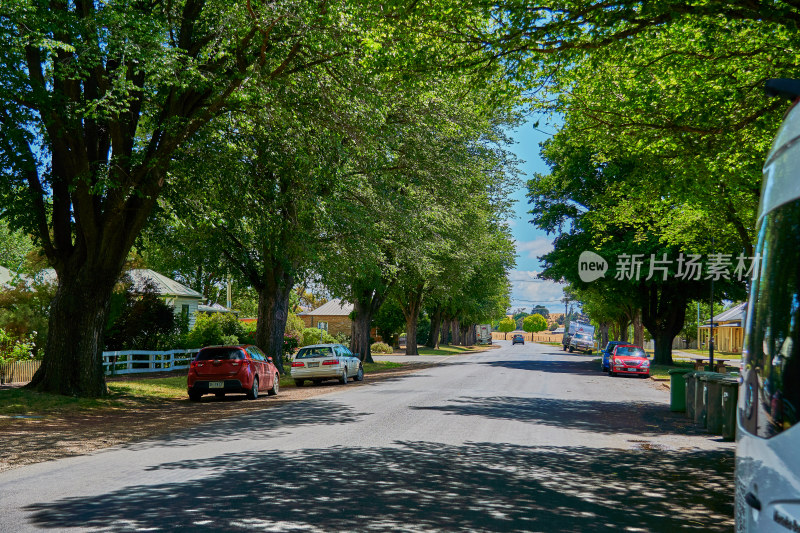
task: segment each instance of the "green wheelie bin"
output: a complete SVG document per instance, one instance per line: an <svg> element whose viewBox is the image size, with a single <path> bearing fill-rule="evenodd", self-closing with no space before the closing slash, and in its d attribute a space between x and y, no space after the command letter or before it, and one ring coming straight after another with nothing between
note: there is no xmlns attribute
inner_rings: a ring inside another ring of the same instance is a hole
<svg viewBox="0 0 800 533"><path fill-rule="evenodd" d="M722 423L722 408L721 404L722 398L721 384L726 377L726 374L719 373L706 376L707 397L706 400L706 427L709 433L716 435L721 435Z"/></svg>
<svg viewBox="0 0 800 533"><path fill-rule="evenodd" d="M695 373L696 382L694 398L694 421L699 426L705 428L707 423L708 386L707 379L709 375L716 374L712 372L702 371L696 371Z"/></svg>
<svg viewBox="0 0 800 533"><path fill-rule="evenodd" d="M733 375L729 375L722 380L721 385L721 434L724 440L733 441L736 437L736 430L737 422L736 418L737 412L739 385L739 380L737 376Z"/></svg>
<svg viewBox="0 0 800 533"><path fill-rule="evenodd" d="M689 419L694 419L695 405L695 391L697 382L696 379L696 371L691 371L683 375L685 383L685 400L686 414Z"/></svg>
<svg viewBox="0 0 800 533"><path fill-rule="evenodd" d="M684 378L685 374L692 372L692 369L676 368L668 371L670 378L670 410L674 412L682 412L686 411L686 381Z"/></svg>

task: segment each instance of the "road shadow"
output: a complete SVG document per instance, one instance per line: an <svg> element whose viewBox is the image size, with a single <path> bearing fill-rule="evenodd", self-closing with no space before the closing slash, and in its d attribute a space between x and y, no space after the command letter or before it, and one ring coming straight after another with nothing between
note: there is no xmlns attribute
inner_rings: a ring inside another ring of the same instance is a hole
<svg viewBox="0 0 800 533"><path fill-rule="evenodd" d="M517 370L525 370L552 373L566 373L580 375L590 375L601 377L606 375L600 371L599 363L595 363L590 359L582 359L580 360L557 361L527 360L507 360L473 363L498 368L505 368Z"/></svg>
<svg viewBox="0 0 800 533"><path fill-rule="evenodd" d="M338 425L356 422L369 413L363 412L356 412L353 408L331 400L321 399L311 399L301 402L284 402L283 410L276 400L269 406L279 408L265 409L200 424L190 428L163 435L153 439L125 444L121 447L136 450L147 449L157 446L195 446L200 438L204 441L226 442L245 439L258 440L265 440L284 435L292 428L308 425Z"/></svg>
<svg viewBox="0 0 800 533"><path fill-rule="evenodd" d="M308 449L286 452L269 451L227 454L198 461L165 462L152 470L154 479L170 470L183 471L180 482L128 486L96 497L66 497L56 501L26 506L30 525L57 530L72 527L114 531L187 531L200 532L256 530L269 531L502 531L591 532L642 531L729 531L732 525L732 453L703 451L604 450L583 447L539 448L489 443L469 443L457 446L420 442L403 442L391 447Z"/></svg>
<svg viewBox="0 0 800 533"><path fill-rule="evenodd" d="M684 434L708 435L682 414L670 412L668 405L654 404L643 402L616 402L547 398L500 396L478 398L465 396L450 401L443 405L410 407L416 410L437 411L460 416L478 416L492 419L516 421L568 429L574 429L606 434L627 433L644 436L657 436L667 434Z"/></svg>

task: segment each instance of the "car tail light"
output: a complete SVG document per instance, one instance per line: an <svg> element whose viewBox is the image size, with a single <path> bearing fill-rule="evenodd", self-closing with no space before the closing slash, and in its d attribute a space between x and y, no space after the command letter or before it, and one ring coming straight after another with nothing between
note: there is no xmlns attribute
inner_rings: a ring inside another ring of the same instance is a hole
<svg viewBox="0 0 800 533"><path fill-rule="evenodd" d="M292 367L303 367L305 366L303 362L293 362L292 365Z"/></svg>
<svg viewBox="0 0 800 533"><path fill-rule="evenodd" d="M331 360L326 360L322 361L322 365L337 365L339 364L339 360L335 359L329 359Z"/></svg>
<svg viewBox="0 0 800 533"><path fill-rule="evenodd" d="M194 360L193 359L190 363L190 369L196 369L196 368L198 365L198 361Z"/></svg>

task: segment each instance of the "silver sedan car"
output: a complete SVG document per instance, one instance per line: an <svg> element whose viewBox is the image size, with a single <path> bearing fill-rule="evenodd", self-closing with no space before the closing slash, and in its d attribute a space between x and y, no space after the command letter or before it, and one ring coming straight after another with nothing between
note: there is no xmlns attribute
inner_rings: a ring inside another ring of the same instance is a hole
<svg viewBox="0 0 800 533"><path fill-rule="evenodd" d="M348 348L340 344L319 344L304 347L299 350L292 363L291 370L291 375L298 387L303 385L306 380L312 380L315 385L326 379L338 379L342 384L346 384L350 378L360 382L364 377L363 367L359 358L354 355Z"/></svg>

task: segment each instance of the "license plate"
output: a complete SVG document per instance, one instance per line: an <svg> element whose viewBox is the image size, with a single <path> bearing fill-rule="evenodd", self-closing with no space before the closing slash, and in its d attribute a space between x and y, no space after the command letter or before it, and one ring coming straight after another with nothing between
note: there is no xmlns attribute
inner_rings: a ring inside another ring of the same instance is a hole
<svg viewBox="0 0 800 533"><path fill-rule="evenodd" d="M318 362L309 362L308 364L307 362L307 367L318 367L320 363Z"/></svg>
<svg viewBox="0 0 800 533"><path fill-rule="evenodd" d="M635 372L638 371L638 368L634 367L629 367L628 366L627 371L631 372Z"/></svg>
<svg viewBox="0 0 800 533"><path fill-rule="evenodd" d="M215 381L213 382L209 382L209 385L208 385L210 389L215 388L224 388L224 382L222 381Z"/></svg>

